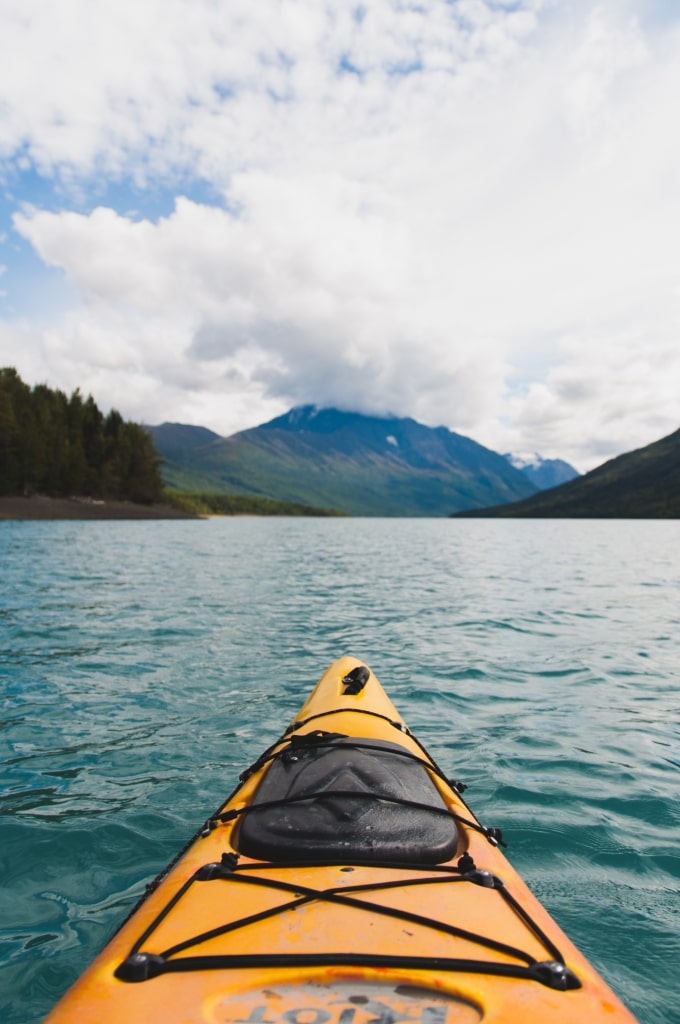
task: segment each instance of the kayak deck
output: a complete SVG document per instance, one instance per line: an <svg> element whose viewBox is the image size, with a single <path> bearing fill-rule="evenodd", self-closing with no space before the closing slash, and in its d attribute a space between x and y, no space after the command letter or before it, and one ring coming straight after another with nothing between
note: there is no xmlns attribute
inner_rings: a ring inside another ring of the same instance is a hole
<svg viewBox="0 0 680 1024"><path fill-rule="evenodd" d="M373 674L355 659L343 658L330 667L283 736L242 775L238 788L202 829L182 857L169 868L85 975L48 1017L50 1024L66 1021L150 1020L269 1024L393 1024L401 1020L437 1024L545 1021L634 1022L633 1018L541 906L498 849L501 834L480 824L464 802L460 784L448 780L410 732Z"/></svg>

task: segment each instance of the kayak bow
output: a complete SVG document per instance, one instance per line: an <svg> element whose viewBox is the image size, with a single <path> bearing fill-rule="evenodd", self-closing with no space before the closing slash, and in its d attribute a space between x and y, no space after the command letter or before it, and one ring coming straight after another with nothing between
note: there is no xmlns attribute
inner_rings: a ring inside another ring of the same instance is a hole
<svg viewBox="0 0 680 1024"><path fill-rule="evenodd" d="M103 952L47 1018L49 1024L159 1021L223 1024L525 1024L529 1021L545 1024L635 1024L632 1016L554 922L500 852L501 833L481 825L464 801L462 784L448 780L406 726L373 673L354 658L342 658L329 668L283 736L242 774L238 787L155 883Z"/></svg>

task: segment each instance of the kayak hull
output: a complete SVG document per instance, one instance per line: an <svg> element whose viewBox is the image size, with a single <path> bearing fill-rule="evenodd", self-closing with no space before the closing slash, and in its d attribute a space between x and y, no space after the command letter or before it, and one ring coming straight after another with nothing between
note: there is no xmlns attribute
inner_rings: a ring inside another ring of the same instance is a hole
<svg viewBox="0 0 680 1024"><path fill-rule="evenodd" d="M98 958L47 1018L49 1024L153 1021L228 1024L394 1024L411 1021L427 1024L524 1024L528 1021L627 1024L635 1020L548 914L501 853L495 831L480 824L457 791L414 738L373 674L352 658L342 658L329 668L280 740L252 765L241 785L209 821L174 866L167 871ZM431 797L421 788L399 797L402 766L426 776ZM418 834L402 850L390 816L404 813ZM364 790L364 758L378 763L373 796ZM442 822L451 830L451 855L437 860ZM301 823L314 818L308 840L295 841ZM284 801L272 787L278 771L288 795ZM266 856L248 854L261 832ZM433 820L432 831L419 825L423 814ZM312 795L303 788L314 778Z"/></svg>

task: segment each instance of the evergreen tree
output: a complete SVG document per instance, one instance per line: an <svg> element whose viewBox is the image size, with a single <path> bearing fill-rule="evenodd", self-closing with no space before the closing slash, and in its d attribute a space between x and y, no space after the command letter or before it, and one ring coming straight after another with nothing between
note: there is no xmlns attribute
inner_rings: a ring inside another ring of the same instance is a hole
<svg viewBox="0 0 680 1024"><path fill-rule="evenodd" d="M84 400L78 389L69 397L61 391L40 384L31 389L23 382L14 368L0 369L0 494L27 494L38 492L54 497L76 495L127 500L148 503L161 498L160 459L146 430L138 424L126 422L115 409L104 417L91 396Z"/></svg>
<svg viewBox="0 0 680 1024"><path fill-rule="evenodd" d="M5 494L15 493L20 486L19 457L19 426L16 420L13 403L9 391L5 390L0 380L0 493Z"/></svg>

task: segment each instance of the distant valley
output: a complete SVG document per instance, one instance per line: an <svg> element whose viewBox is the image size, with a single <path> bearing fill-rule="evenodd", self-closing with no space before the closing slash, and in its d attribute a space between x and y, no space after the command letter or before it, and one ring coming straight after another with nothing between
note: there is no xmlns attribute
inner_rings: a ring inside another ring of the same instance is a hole
<svg viewBox="0 0 680 1024"><path fill-rule="evenodd" d="M527 454L507 453L504 457L516 468L523 472L526 477L540 490L548 489L577 478L579 474L577 470L563 459L545 459L536 453Z"/></svg>

